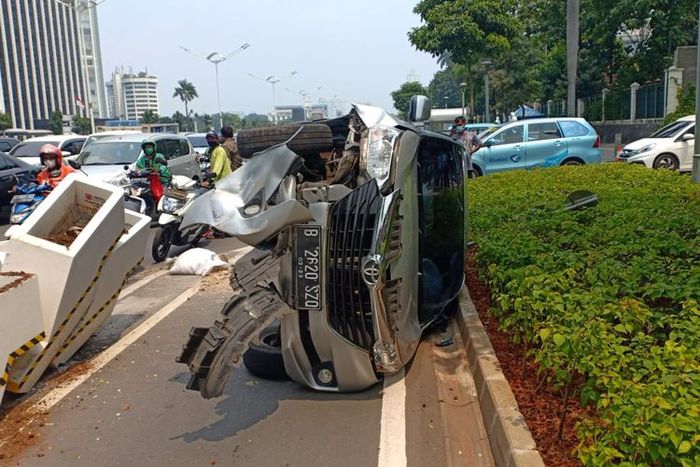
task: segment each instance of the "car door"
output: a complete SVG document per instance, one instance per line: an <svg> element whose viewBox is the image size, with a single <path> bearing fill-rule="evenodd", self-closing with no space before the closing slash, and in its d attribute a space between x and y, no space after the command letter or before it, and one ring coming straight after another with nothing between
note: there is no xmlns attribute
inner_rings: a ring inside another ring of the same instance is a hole
<svg viewBox="0 0 700 467"><path fill-rule="evenodd" d="M161 139L156 142L156 148L157 152L163 155L167 161L168 167L173 175L186 175L184 168L182 166L182 160L178 160L179 151L179 145L176 139L164 138L166 139Z"/></svg>
<svg viewBox="0 0 700 467"><path fill-rule="evenodd" d="M188 177L192 177L196 175L201 175L201 171L198 163L196 159L197 155L187 138L181 138L179 141L180 146L180 150L183 155L182 157L187 168L188 173L187 174Z"/></svg>
<svg viewBox="0 0 700 467"><path fill-rule="evenodd" d="M543 166L547 167L560 165L567 155L567 145L559 127L555 121L542 122L528 123L526 127L526 147L525 168L531 168L539 166Z"/></svg>
<svg viewBox="0 0 700 467"><path fill-rule="evenodd" d="M12 195L9 192L15 184L15 172L17 172L18 167L8 158L1 154L0 155L0 210L6 210L8 206Z"/></svg>
<svg viewBox="0 0 700 467"><path fill-rule="evenodd" d="M421 325L425 325L433 320L444 308L451 299L458 294L463 282L463 266L465 230L464 221L465 212L464 177L462 166L462 149L451 142L436 138L424 137L420 143L418 165L419 188L420 248L420 296L419 319Z"/></svg>
<svg viewBox="0 0 700 467"><path fill-rule="evenodd" d="M485 163L484 174L516 169L521 169L525 167L526 153L524 142L524 124L514 124L506 127L497 132L485 142L485 147L479 151L484 151L484 161Z"/></svg>

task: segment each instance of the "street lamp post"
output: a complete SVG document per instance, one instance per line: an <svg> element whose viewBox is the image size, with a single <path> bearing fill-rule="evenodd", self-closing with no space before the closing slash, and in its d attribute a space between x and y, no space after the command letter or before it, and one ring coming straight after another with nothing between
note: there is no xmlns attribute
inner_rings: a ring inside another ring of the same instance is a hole
<svg viewBox="0 0 700 467"><path fill-rule="evenodd" d="M461 96L462 116L466 118L465 94L465 92L467 87L467 83L463 82L461 83L460 84Z"/></svg>
<svg viewBox="0 0 700 467"><path fill-rule="evenodd" d="M223 127L223 119L221 107L220 95L219 72L219 64L223 62L232 56L241 52L250 47L250 43L244 43L241 47L227 54L222 54L218 52L213 52L205 57L191 51L190 49L180 46L181 49L197 57L210 62L214 64L215 68L216 78L217 100L220 128Z"/></svg>
<svg viewBox="0 0 700 467"><path fill-rule="evenodd" d="M273 119L276 126L278 123L278 116L276 108L276 92L275 88L277 83L278 83L284 78L296 75L297 71L294 70L289 73L281 78L274 75L269 76L266 78L262 78L252 74L248 73L249 76L255 79L266 82L271 84L272 90L272 111Z"/></svg>
<svg viewBox="0 0 700 467"><path fill-rule="evenodd" d="M694 153L692 171L692 179L694 183L700 183L700 124L696 124L695 127ZM696 66L696 122L700 122L700 26L698 29L698 36ZM698 8L698 19L700 22L700 2Z"/></svg>
<svg viewBox="0 0 700 467"><path fill-rule="evenodd" d="M481 62L485 69L484 81L485 91L485 121L490 121L490 111L489 80L489 66L493 63L489 60L485 60Z"/></svg>

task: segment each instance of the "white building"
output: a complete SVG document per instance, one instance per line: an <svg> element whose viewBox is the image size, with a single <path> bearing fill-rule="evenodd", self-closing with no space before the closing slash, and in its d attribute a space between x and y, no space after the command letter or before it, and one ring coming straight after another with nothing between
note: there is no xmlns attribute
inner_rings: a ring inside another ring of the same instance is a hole
<svg viewBox="0 0 700 467"><path fill-rule="evenodd" d="M157 91L158 79L154 76L150 75L146 72L140 72L136 74L129 73L125 74L122 69L116 69L112 75L112 80L106 84L110 109L109 113L110 117L128 120L137 120L141 118L146 110L150 110L159 114L158 89Z"/></svg>
<svg viewBox="0 0 700 467"><path fill-rule="evenodd" d="M89 62L97 75L101 75L97 31L90 29L97 26L93 8L82 9L79 5L87 0L32 0L12 1L0 1L0 112L9 113L14 127L34 129L39 120L48 120L53 112L60 111L65 115L75 115L88 116L87 106L81 106L80 102L87 104L93 94L89 92L91 80L85 76L85 63L82 59L83 36L91 36ZM95 97L102 88L96 79ZM90 17L86 24L78 15Z"/></svg>
<svg viewBox="0 0 700 467"><path fill-rule="evenodd" d="M83 52L88 81L88 86L90 94L90 103L92 106L95 117L108 117L108 107L105 92L105 87L102 64L98 22L97 17L97 9L92 0L75 0L79 12L80 24L83 34Z"/></svg>

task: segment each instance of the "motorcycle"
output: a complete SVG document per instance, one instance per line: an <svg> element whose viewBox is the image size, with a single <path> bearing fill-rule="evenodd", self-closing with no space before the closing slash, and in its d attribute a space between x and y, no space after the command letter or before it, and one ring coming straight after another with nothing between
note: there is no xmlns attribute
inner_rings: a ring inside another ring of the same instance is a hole
<svg viewBox="0 0 700 467"><path fill-rule="evenodd" d="M151 177L157 177L157 175L148 172L136 171L132 171L129 166L125 166L126 177L120 179L119 185L124 189L127 208L149 216L154 221L158 218L157 200L153 193Z"/></svg>
<svg viewBox="0 0 700 467"><path fill-rule="evenodd" d="M185 176L174 176L171 185L166 190L158 204L158 210L161 214L158 219L159 229L155 234L152 247L152 257L155 262L161 262L167 257L170 247L190 245L195 247L209 229L209 224L190 224L183 226L182 221L184 216L192 205L193 201L214 187L210 185L206 186L200 183L198 178L191 179ZM205 181L211 180L216 174L208 173L205 177Z"/></svg>
<svg viewBox="0 0 700 467"><path fill-rule="evenodd" d="M29 183L15 186L15 194L11 200L10 223L14 225L22 224L27 218L48 195L52 188L49 184L45 184Z"/></svg>

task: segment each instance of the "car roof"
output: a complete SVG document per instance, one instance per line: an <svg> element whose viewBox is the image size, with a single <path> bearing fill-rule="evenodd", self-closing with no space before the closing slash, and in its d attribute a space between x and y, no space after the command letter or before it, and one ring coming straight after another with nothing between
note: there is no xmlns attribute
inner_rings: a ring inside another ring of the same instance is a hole
<svg viewBox="0 0 700 467"><path fill-rule="evenodd" d="M26 162L20 158L13 156L6 152L0 152L0 154L13 162L18 166L23 169L27 169L32 167L32 164L30 164Z"/></svg>
<svg viewBox="0 0 700 467"><path fill-rule="evenodd" d="M526 123L545 123L561 121L575 121L581 123L589 124L584 118L574 117L546 117L542 118L531 118L518 120L514 121L504 122L500 127L505 127L513 124Z"/></svg>
<svg viewBox="0 0 700 467"><path fill-rule="evenodd" d="M83 138L84 140L88 136L73 134L75 135L52 135L40 136L26 139L22 142L33 142L50 141L54 141L63 142L70 139Z"/></svg>
<svg viewBox="0 0 700 467"><path fill-rule="evenodd" d="M93 133L89 135L90 137L97 136L107 136L120 135L133 134L137 134L144 133L140 130L135 130L137 129L133 130L112 130Z"/></svg>
<svg viewBox="0 0 700 467"><path fill-rule="evenodd" d="M678 119L678 121L695 121L695 115L690 115Z"/></svg>
<svg viewBox="0 0 700 467"><path fill-rule="evenodd" d="M176 134L164 133L132 133L121 135L109 136L96 141L91 144L101 144L118 141L125 142L135 142L142 143L147 141L151 141L155 142L162 139L184 139L184 137Z"/></svg>

